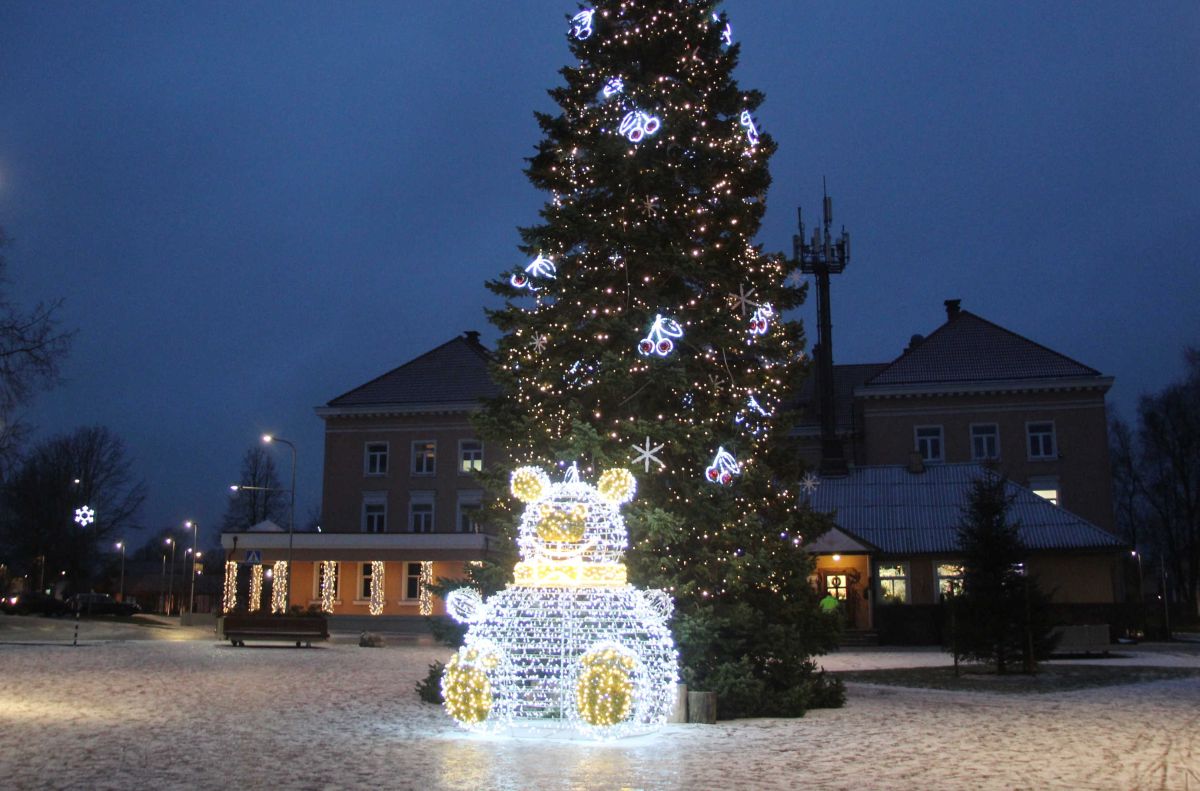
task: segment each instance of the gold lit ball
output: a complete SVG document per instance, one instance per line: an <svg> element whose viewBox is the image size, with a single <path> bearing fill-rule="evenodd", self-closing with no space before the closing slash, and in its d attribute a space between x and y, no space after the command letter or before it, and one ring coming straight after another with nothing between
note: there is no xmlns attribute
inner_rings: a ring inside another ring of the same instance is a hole
<svg viewBox="0 0 1200 791"><path fill-rule="evenodd" d="M442 690L445 710L456 720L465 724L474 724L482 722L487 718L491 710L493 699L491 684L481 664L487 666L495 663L493 658L485 657L480 661L479 653L472 649L464 649L452 657L446 666L442 681Z"/></svg>
<svg viewBox="0 0 1200 791"><path fill-rule="evenodd" d="M512 474L510 481L510 488L513 495L522 502L530 503L540 499L548 492L551 485L548 475L541 469L529 466L516 469Z"/></svg>
<svg viewBox="0 0 1200 791"><path fill-rule="evenodd" d="M613 504L619 504L628 502L632 500L636 491L636 479L629 470L622 468L613 468L602 473L597 484L597 488L602 497Z"/></svg>
<svg viewBox="0 0 1200 791"><path fill-rule="evenodd" d="M612 726L627 719L633 707L634 689L633 676L634 660L624 653L613 649L599 649L584 655L580 660L582 667L576 689L576 700L581 719L594 726Z"/></svg>
<svg viewBox="0 0 1200 791"><path fill-rule="evenodd" d="M580 503L565 507L552 503L543 503L540 509L536 530L540 539L547 542L564 542L573 543L581 540L585 533L587 509L585 505Z"/></svg>

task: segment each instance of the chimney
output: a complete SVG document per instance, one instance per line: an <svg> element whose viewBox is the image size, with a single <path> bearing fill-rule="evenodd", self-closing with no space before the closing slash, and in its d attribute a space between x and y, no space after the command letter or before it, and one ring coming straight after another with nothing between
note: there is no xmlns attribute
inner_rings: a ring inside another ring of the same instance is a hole
<svg viewBox="0 0 1200 791"><path fill-rule="evenodd" d="M961 305L961 299L949 299L944 301L947 316L947 320L952 320L958 316L961 312L960 303Z"/></svg>
<svg viewBox="0 0 1200 791"><path fill-rule="evenodd" d="M469 343L475 346L481 345L479 340L480 332L471 330L463 333L464 339Z"/></svg>
<svg viewBox="0 0 1200 791"><path fill-rule="evenodd" d="M923 474L925 471L925 467L923 459L920 453L916 451L914 451L909 454L909 460L907 466L908 473L917 474Z"/></svg>
<svg viewBox="0 0 1200 791"><path fill-rule="evenodd" d="M915 334L911 336L908 346L903 351L907 352L911 351L924 341L924 336L920 334Z"/></svg>

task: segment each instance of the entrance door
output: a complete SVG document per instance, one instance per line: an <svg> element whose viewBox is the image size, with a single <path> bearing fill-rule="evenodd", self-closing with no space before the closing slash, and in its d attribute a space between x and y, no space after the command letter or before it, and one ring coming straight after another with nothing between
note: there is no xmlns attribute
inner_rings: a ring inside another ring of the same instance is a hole
<svg viewBox="0 0 1200 791"><path fill-rule="evenodd" d="M863 628L858 622L861 598L859 587L861 576L857 569L851 568L843 569L824 569L820 571L821 595L831 594L840 601L846 619L845 624L851 628Z"/></svg>

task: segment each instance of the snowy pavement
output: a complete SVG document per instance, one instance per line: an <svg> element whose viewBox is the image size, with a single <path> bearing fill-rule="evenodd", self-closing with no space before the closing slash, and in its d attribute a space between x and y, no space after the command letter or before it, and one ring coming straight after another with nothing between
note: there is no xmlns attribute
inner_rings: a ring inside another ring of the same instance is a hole
<svg viewBox="0 0 1200 791"><path fill-rule="evenodd" d="M845 709L814 711L802 719L763 719L668 727L654 735L604 744L507 739L463 734L437 707L420 703L412 689L432 659L449 657L448 649L407 643L369 650L341 640L308 650L266 645L237 649L191 630L84 624L80 648L53 642L70 624L50 625L41 640L29 640L0 620L0 775L6 788L170 789L179 788L596 789L985 788L1200 788L1200 679L1195 678L1045 695L987 695L853 685ZM841 652L825 660L864 663L885 655L933 662L936 652L888 651ZM1195 651L1180 649L1169 661L1196 660Z"/></svg>

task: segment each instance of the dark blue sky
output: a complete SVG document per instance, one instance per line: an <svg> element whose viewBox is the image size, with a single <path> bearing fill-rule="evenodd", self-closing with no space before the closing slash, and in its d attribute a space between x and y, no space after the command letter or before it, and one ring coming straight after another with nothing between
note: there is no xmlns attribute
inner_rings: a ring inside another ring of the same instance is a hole
<svg viewBox="0 0 1200 791"><path fill-rule="evenodd" d="M17 242L7 252L14 296L23 303L65 296L67 321L80 330L62 388L40 397L29 415L46 435L97 422L123 435L151 492L143 520L154 529L192 517L214 528L244 450L271 430L299 445L299 521L318 504L323 446L316 406L471 327L495 337L483 319L484 279L519 262L516 227L534 222L542 197L525 182L521 167L540 136L531 112L554 109L545 94L568 59L565 19L572 2L266 3L96 3L8 2L0 5L0 223ZM1118 378L1109 404L1129 416L1138 395L1180 375L1182 346L1200 343L1200 3L1002 2L811 3L726 0L743 56L737 79L768 96L757 117L779 144L761 243L789 251L797 204L816 218L823 174L835 199L835 219L853 232L853 261L833 289L837 362L884 362L942 322L944 298ZM803 313L815 339L812 300Z"/></svg>

